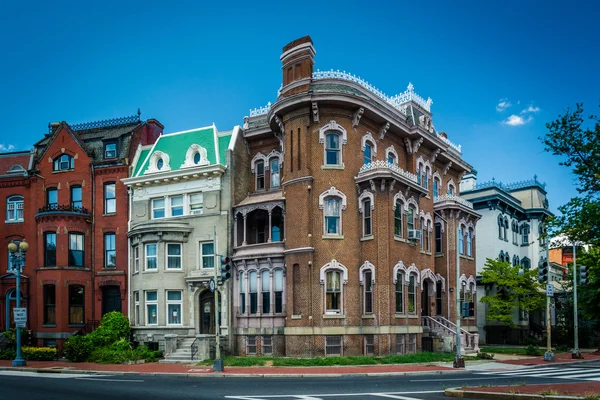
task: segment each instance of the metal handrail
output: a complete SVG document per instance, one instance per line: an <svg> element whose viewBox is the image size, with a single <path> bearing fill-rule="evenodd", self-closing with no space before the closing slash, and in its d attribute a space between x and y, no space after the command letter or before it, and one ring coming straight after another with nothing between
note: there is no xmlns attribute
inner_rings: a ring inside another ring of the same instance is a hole
<svg viewBox="0 0 600 400"><path fill-rule="evenodd" d="M190 347L191 351L191 358L192 362L194 360L194 356L197 354L198 350L198 346L197 341L198 343L198 337L196 337Z"/></svg>

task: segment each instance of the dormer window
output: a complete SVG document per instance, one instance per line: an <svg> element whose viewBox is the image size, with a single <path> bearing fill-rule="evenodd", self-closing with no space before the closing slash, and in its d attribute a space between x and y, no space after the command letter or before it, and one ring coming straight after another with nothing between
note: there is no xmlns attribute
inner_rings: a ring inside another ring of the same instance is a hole
<svg viewBox="0 0 600 400"><path fill-rule="evenodd" d="M199 164L201 158L200 153L196 152L198 153L195 153L194 158L193 157L194 164Z"/></svg>
<svg viewBox="0 0 600 400"><path fill-rule="evenodd" d="M67 154L63 154L55 159L54 161L54 165L53 170L56 171L74 169L74 158Z"/></svg>
<svg viewBox="0 0 600 400"><path fill-rule="evenodd" d="M105 143L104 148L104 158L107 159L112 159L117 157L117 146L116 142L108 142L110 143Z"/></svg>
<svg viewBox="0 0 600 400"><path fill-rule="evenodd" d="M156 166L158 170L161 170L163 168L164 164L164 162L162 158L159 158L157 161L157 162Z"/></svg>

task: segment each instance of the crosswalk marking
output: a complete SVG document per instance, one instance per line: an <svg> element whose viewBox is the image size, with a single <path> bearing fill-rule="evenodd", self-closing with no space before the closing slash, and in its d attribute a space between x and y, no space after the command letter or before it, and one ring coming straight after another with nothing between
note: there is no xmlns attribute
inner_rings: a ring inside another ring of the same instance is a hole
<svg viewBox="0 0 600 400"><path fill-rule="evenodd" d="M444 392L439 390L437 391L400 392L363 393L335 393L319 394L301 395L297 394L267 395L256 395L234 396L224 396L228 399L245 400L258 400L281 399L313 400L322 400L325 398L344 398L352 396L360 396L360 398L379 397L403 400L421 400L413 397L407 397L402 395L409 394L417 394L440 393Z"/></svg>
<svg viewBox="0 0 600 400"><path fill-rule="evenodd" d="M490 371L475 373L479 375L490 375L506 377L541 378L566 379L600 381L600 368L572 367L564 368L550 367L548 368L530 368L507 371Z"/></svg>

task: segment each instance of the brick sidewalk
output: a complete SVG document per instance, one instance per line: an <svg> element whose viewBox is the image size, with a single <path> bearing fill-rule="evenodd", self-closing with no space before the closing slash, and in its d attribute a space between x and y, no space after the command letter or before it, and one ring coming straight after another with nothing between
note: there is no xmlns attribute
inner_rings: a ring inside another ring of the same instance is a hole
<svg viewBox="0 0 600 400"><path fill-rule="evenodd" d="M584 357L583 359L573 359L571 353L559 353L555 354L555 361L551 362L545 361L543 356L523 359L505 360L498 360L499 363L511 364L520 365L552 365L553 363L557 363L585 361L600 361L600 352L595 352L591 353L589 352L587 353L582 353Z"/></svg>

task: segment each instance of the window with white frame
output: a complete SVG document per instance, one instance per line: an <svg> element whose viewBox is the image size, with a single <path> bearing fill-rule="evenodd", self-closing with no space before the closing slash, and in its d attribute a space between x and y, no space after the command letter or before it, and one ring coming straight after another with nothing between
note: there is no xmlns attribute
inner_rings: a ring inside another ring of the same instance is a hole
<svg viewBox="0 0 600 400"><path fill-rule="evenodd" d="M371 200L368 198L363 200L363 237L371 236L372 234L372 219Z"/></svg>
<svg viewBox="0 0 600 400"><path fill-rule="evenodd" d="M246 351L248 355L255 355L256 353L257 348L256 341L256 336L247 336L247 344Z"/></svg>
<svg viewBox="0 0 600 400"><path fill-rule="evenodd" d="M420 249L423 250L425 249L424 230L425 232L425 220L422 216L419 220L420 222L419 226L420 232L420 239L421 237L420 244Z"/></svg>
<svg viewBox="0 0 600 400"><path fill-rule="evenodd" d="M182 216L184 213L184 204L183 206L184 201L182 200L184 200L183 196L172 196L174 197L170 197L170 216Z"/></svg>
<svg viewBox="0 0 600 400"><path fill-rule="evenodd" d="M164 218L165 216L165 199L163 198L159 198L157 199L153 199L152 202L152 218L155 219Z"/></svg>
<svg viewBox="0 0 600 400"><path fill-rule="evenodd" d="M249 274L249 285L250 307L250 314L256 314L258 310L258 304L257 281L257 272L252 270Z"/></svg>
<svg viewBox="0 0 600 400"><path fill-rule="evenodd" d="M364 276L364 283L363 287L364 291L363 295L364 299L364 314L373 314L373 286L372 271L367 270L363 272Z"/></svg>
<svg viewBox="0 0 600 400"><path fill-rule="evenodd" d="M464 228L462 225L459 228L459 235L458 233L459 239L459 254L463 255L465 254L464 241L465 243L464 237L465 239Z"/></svg>
<svg viewBox="0 0 600 400"><path fill-rule="evenodd" d="M404 313L404 285L405 277L403 272L398 271L396 276L395 293L395 312L400 314Z"/></svg>
<svg viewBox="0 0 600 400"><path fill-rule="evenodd" d="M54 158L53 170L56 171L74 169L74 158L67 154L63 154L55 159Z"/></svg>
<svg viewBox="0 0 600 400"><path fill-rule="evenodd" d="M364 145L363 158L363 162L365 165L371 163L373 160L373 146L371 142L370 141L366 141Z"/></svg>
<svg viewBox="0 0 600 400"><path fill-rule="evenodd" d="M431 226L431 222L428 220L426 220L426 223L424 231L425 249L426 252L431 252L430 242Z"/></svg>
<svg viewBox="0 0 600 400"><path fill-rule="evenodd" d="M140 272L139 271L140 264L139 251L139 247L140 247L139 245L134 247L134 273Z"/></svg>
<svg viewBox="0 0 600 400"><path fill-rule="evenodd" d="M183 320L182 309L182 291L176 290L167 290L166 297L167 325L181 325Z"/></svg>
<svg viewBox="0 0 600 400"><path fill-rule="evenodd" d="M104 213L109 214L116 213L116 186L114 182L104 183Z"/></svg>
<svg viewBox="0 0 600 400"><path fill-rule="evenodd" d="M283 270L277 268L274 272L274 294L275 308L274 313L283 313Z"/></svg>
<svg viewBox="0 0 600 400"><path fill-rule="evenodd" d="M145 244L145 269L148 270L157 270L157 244L155 243Z"/></svg>
<svg viewBox="0 0 600 400"><path fill-rule="evenodd" d="M157 291L146 291L145 294L146 318L146 325L158 325L158 304Z"/></svg>
<svg viewBox="0 0 600 400"><path fill-rule="evenodd" d="M472 256L472 246L473 234L473 230L472 228L468 228L467 231L467 256Z"/></svg>
<svg viewBox="0 0 600 400"><path fill-rule="evenodd" d="M368 356L370 356L374 355L374 335L370 334L372 335L364 335L364 354Z"/></svg>
<svg viewBox="0 0 600 400"><path fill-rule="evenodd" d="M342 166L342 158L340 141L340 134L335 132L330 131L326 133L325 138L325 166Z"/></svg>
<svg viewBox="0 0 600 400"><path fill-rule="evenodd" d="M341 271L335 270L330 270L325 273L326 279L325 285L326 299L326 305L325 314L342 314L342 295L341 278L342 274Z"/></svg>
<svg viewBox="0 0 600 400"><path fill-rule="evenodd" d="M430 174L430 170L429 166L427 166L424 168L423 179L422 177L423 189L424 187L427 191L429 187L428 185L429 183L428 181L428 177Z"/></svg>
<svg viewBox="0 0 600 400"><path fill-rule="evenodd" d="M325 336L325 356L342 356L342 336Z"/></svg>
<svg viewBox="0 0 600 400"><path fill-rule="evenodd" d="M140 303L139 292L135 290L134 295L134 323L137 327L138 326L140 325Z"/></svg>
<svg viewBox="0 0 600 400"><path fill-rule="evenodd" d="M416 303L417 305L416 293L417 277L415 274L411 273L409 276L408 295L408 313L412 313L412 314L416 313Z"/></svg>
<svg viewBox="0 0 600 400"><path fill-rule="evenodd" d="M167 264L166 262L167 269L182 269L182 243L167 243L166 247L167 249L166 255L167 257Z"/></svg>
<svg viewBox="0 0 600 400"><path fill-rule="evenodd" d="M116 268L116 233L105 233L104 236L104 243L105 247L104 250L105 254L104 261L104 268Z"/></svg>
<svg viewBox="0 0 600 400"><path fill-rule="evenodd" d="M214 268L215 257L215 253L214 242L201 242L200 244L201 264L202 268Z"/></svg>
<svg viewBox="0 0 600 400"><path fill-rule="evenodd" d="M245 314L246 310L246 286L244 270L239 273L239 287L240 301L239 306L240 304L240 311L239 309L240 314Z"/></svg>
<svg viewBox="0 0 600 400"><path fill-rule="evenodd" d="M521 228L522 234L522 244L525 245L529 245L529 239L530 227L528 224L524 224Z"/></svg>
<svg viewBox="0 0 600 400"><path fill-rule="evenodd" d="M325 224L325 235L341 235L341 204L342 202L340 198L331 196L325 199L325 208L324 212Z"/></svg>
<svg viewBox="0 0 600 400"><path fill-rule="evenodd" d="M263 355L272 354L273 352L272 336L262 336L262 351Z"/></svg>
<svg viewBox="0 0 600 400"><path fill-rule="evenodd" d="M391 152L388 152L387 160L389 164L396 165L397 165L397 158L395 154Z"/></svg>
<svg viewBox="0 0 600 400"><path fill-rule="evenodd" d="M262 314L270 314L270 275L269 271L261 271L261 292L262 310Z"/></svg>
<svg viewBox="0 0 600 400"><path fill-rule="evenodd" d="M201 193L194 193L189 195L189 214L192 215L196 215L203 214L203 194Z"/></svg>
<svg viewBox="0 0 600 400"><path fill-rule="evenodd" d="M514 220L513 221L511 225L512 235L512 243L516 245L518 244L518 239L519 231L518 222Z"/></svg>
<svg viewBox="0 0 600 400"><path fill-rule="evenodd" d="M415 229L415 223L416 209L413 205L409 205L408 209L407 222L407 228L409 231Z"/></svg>
<svg viewBox="0 0 600 400"><path fill-rule="evenodd" d="M440 222L436 222L434 225L435 250L436 255L437 254L442 254L443 252L442 228L442 224Z"/></svg>
<svg viewBox="0 0 600 400"><path fill-rule="evenodd" d="M453 184L449 183L448 186L448 194L450 195L454 195L455 193L455 188Z"/></svg>
<svg viewBox="0 0 600 400"><path fill-rule="evenodd" d="M394 235L399 238L403 238L403 214L404 204L403 202L398 200L395 205L394 216Z"/></svg>
<svg viewBox="0 0 600 400"><path fill-rule="evenodd" d="M265 168L264 161L257 161L255 165L255 189L257 190L261 190L265 189Z"/></svg>
<svg viewBox="0 0 600 400"><path fill-rule="evenodd" d="M434 198L439 196L440 195L439 191L440 185L440 180L436 177L434 177L433 182L433 194Z"/></svg>
<svg viewBox="0 0 600 400"><path fill-rule="evenodd" d="M11 196L7 198L6 214L6 222L22 222L24 219L23 213L24 211L24 200L23 196L15 195L16 196Z"/></svg>
<svg viewBox="0 0 600 400"><path fill-rule="evenodd" d="M422 183L422 177L423 169L423 165L422 163L418 163L417 168L416 174L417 176L417 182L420 186Z"/></svg>
<svg viewBox="0 0 600 400"><path fill-rule="evenodd" d="M104 143L104 159L109 159L116 158L117 156L117 143L115 142L106 142L108 143Z"/></svg>
<svg viewBox="0 0 600 400"><path fill-rule="evenodd" d="M270 186L271 188L275 188L280 186L280 175L279 158L270 158L270 169L271 179Z"/></svg>

